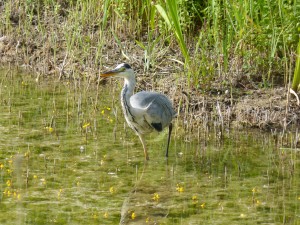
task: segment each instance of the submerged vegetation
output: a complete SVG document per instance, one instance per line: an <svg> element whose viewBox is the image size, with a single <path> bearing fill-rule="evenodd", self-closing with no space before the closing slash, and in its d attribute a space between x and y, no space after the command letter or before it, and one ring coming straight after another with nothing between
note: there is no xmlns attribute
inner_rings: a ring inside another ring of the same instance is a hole
<svg viewBox="0 0 300 225"><path fill-rule="evenodd" d="M202 222L206 224L297 224L299 219L300 192L299 167L300 125L299 108L294 97L299 86L299 36L300 6L297 0L259 0L209 0L203 1L165 0L7 0L0 2L0 65L12 65L0 75L1 134L0 175L0 224L83 224L118 224L185 224ZM132 134L124 128L118 102L115 98L119 86L111 81L99 81L97 74L106 67L112 67L124 61L129 62L138 74L138 89L153 89L169 95L178 111L172 143L172 153L166 163L162 155L162 141L165 134L149 139L152 161L147 164L142 162L141 146L133 141ZM248 129L242 132L238 128L244 126L270 129L271 133ZM14 70L15 66L34 72L34 78ZM111 82L109 87L101 87L102 82ZM294 96L289 95L290 87L294 88ZM109 94L113 97L108 100L102 97ZM40 79L48 76L55 79Z"/></svg>
<svg viewBox="0 0 300 225"><path fill-rule="evenodd" d="M111 100L101 97L118 91L110 87L91 85L88 80L71 82L67 80L44 79L37 83L33 77L11 70L0 70L0 130L0 224L80 224L85 223L90 225L109 224L197 224L201 223L206 224L298 224L300 200L300 176L299 132L291 133L285 132L271 133L249 129L245 131L231 130L226 132L223 139L218 138L218 132L200 128L197 139L192 137L192 132L183 132L180 120L177 121L171 141L169 160L165 160L164 153L166 133L147 136L151 159L148 163L144 163L142 146L133 133L124 127L122 112L108 106Z"/></svg>
<svg viewBox="0 0 300 225"><path fill-rule="evenodd" d="M231 107L235 103L233 98L242 95L245 91L273 87L290 87L296 59L296 50L299 38L300 5L295 1L256 1L210 0L206 1L164 0L153 1L97 0L74 1L58 0L42 0L14 1L0 1L0 54L2 63L12 63L35 71L37 76L54 74L60 78L85 79L93 78L104 65L112 66L125 60L140 72L146 75L143 79L148 79L150 86L157 88L156 78L158 74L170 74L169 80L177 80L186 95L174 99L181 109L184 99L189 98L189 108L194 100L198 105L193 108L199 111L199 93L229 93ZM160 88L170 90L169 85ZM228 104L224 102L224 107L220 107L222 111ZM243 88L243 93L234 90ZM148 85L140 88L150 88ZM279 90L282 98L286 99Z"/></svg>

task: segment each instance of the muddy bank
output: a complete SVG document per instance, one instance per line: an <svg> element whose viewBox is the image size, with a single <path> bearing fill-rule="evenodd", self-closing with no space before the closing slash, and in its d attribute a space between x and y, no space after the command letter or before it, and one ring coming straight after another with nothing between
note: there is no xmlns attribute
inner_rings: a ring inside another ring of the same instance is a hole
<svg viewBox="0 0 300 225"><path fill-rule="evenodd" d="M138 45L124 37L121 41L123 46L126 46L126 52L122 51L114 41L105 43L98 63L79 59L80 48L73 52L67 50L63 39L58 39L61 47L54 50L50 40L47 36L42 37L33 33L30 39L21 36L5 35L0 36L0 63L4 66L10 65L34 72L39 80L46 76L55 76L61 79L92 79L97 81L99 71L114 67L118 63L126 61L131 64L138 74L138 90L157 90L170 96L183 119L183 123L186 129L193 131L210 124L219 129L252 127L267 130L296 130L300 124L300 108L294 96L289 94L287 88L280 86L280 81L271 88L258 88L259 83L249 79L241 74L240 78L224 84L220 79L211 80L209 88L201 89L188 84L188 80L184 75L183 66L174 59L181 59L179 49L166 48L162 54L157 56L155 65L145 62L144 51ZM92 59L95 53L92 49L89 54ZM58 38L60 36L59 30L56 30Z"/></svg>

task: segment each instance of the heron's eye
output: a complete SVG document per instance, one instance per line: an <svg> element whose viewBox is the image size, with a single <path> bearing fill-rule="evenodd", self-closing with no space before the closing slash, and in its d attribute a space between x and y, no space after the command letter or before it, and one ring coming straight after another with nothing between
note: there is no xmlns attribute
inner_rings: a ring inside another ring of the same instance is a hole
<svg viewBox="0 0 300 225"><path fill-rule="evenodd" d="M121 72L123 72L127 69L123 67L122 67L118 70Z"/></svg>

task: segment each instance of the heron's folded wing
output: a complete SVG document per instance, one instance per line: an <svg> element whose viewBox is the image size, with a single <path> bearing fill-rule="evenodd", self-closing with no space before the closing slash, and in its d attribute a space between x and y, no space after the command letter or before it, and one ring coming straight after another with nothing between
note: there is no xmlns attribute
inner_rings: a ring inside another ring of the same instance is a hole
<svg viewBox="0 0 300 225"><path fill-rule="evenodd" d="M175 112L169 99L165 96L159 93L154 92L150 92L142 91L144 92L139 92L131 97L130 100L131 106L137 109L145 110L144 111L144 116L148 123L161 123L163 128L169 124L176 113Z"/></svg>

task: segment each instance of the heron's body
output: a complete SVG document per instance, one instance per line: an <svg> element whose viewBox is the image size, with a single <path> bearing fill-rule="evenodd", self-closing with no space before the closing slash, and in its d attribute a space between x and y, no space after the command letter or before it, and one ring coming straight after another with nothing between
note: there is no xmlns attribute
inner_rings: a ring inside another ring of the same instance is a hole
<svg viewBox="0 0 300 225"><path fill-rule="evenodd" d="M165 127L169 126L169 135L168 139L166 156L168 156L168 150L170 138L172 127L172 120L176 114L169 99L165 95L155 92L144 91L133 94L136 82L135 76L133 71L128 64L120 64L113 70L103 74L101 76L105 77L115 75L124 78L125 82L121 94L121 102L124 115L126 120L128 124L136 133L139 137L143 145L146 160L148 156L143 136L155 130L161 132Z"/></svg>

